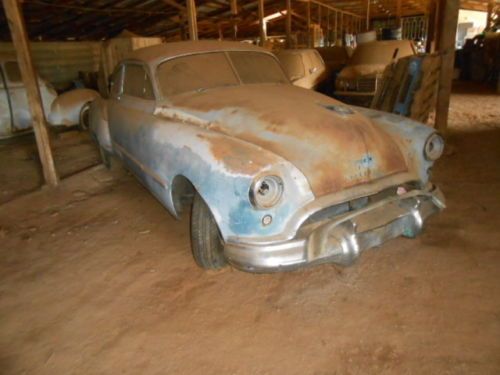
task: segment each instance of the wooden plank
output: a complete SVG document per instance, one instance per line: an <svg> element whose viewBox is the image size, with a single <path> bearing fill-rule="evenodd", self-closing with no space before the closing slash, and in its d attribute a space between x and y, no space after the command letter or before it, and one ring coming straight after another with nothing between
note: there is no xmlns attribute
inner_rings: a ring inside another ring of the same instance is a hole
<svg viewBox="0 0 500 375"><path fill-rule="evenodd" d="M292 48L292 13L291 0L286 0L286 44L287 48Z"/></svg>
<svg viewBox="0 0 500 375"><path fill-rule="evenodd" d="M439 46L442 59L437 98L435 127L440 132L445 133L447 129L448 117L454 65L455 45L456 31L458 20L458 16L460 4L459 0L440 0L444 2L444 11L442 17L440 17L441 22L440 29L441 28Z"/></svg>
<svg viewBox="0 0 500 375"><path fill-rule="evenodd" d="M264 46L267 37L266 34L266 25L264 19L264 0L258 0L258 7L259 27L259 36L260 36L259 40L259 44L260 46Z"/></svg>
<svg viewBox="0 0 500 375"><path fill-rule="evenodd" d="M230 0L231 12L231 20L233 32L233 39L237 41L238 27L237 17L238 13L237 0Z"/></svg>
<svg viewBox="0 0 500 375"><path fill-rule="evenodd" d="M307 2L306 9L307 27L307 44L310 49L312 44L311 31L311 3L309 2Z"/></svg>
<svg viewBox="0 0 500 375"><path fill-rule="evenodd" d="M369 31L370 27L370 6L371 0L367 0L366 3L366 31Z"/></svg>
<svg viewBox="0 0 500 375"><path fill-rule="evenodd" d="M23 82L26 88L27 96L37 145L45 181L49 186L54 187L58 185L58 176L55 167L50 144L50 140L46 124L44 112L36 74L33 65L31 57L25 23L21 13L20 4L17 0L3 0L4 10L11 33L12 39L16 50L17 58Z"/></svg>
<svg viewBox="0 0 500 375"><path fill-rule="evenodd" d="M197 14L195 0L186 0L186 9L188 21L188 25L189 35L190 40L198 40L198 35Z"/></svg>

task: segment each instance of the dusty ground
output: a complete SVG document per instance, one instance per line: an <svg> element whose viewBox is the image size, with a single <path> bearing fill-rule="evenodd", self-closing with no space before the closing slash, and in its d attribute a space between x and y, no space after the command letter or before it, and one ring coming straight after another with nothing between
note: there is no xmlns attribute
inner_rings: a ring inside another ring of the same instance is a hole
<svg viewBox="0 0 500 375"><path fill-rule="evenodd" d="M327 265L282 274L256 275L228 269L221 272L206 272L196 268L189 251L188 220L177 222L133 179L118 168L111 173L100 168L69 178L57 192L41 191L0 206L0 374L470 374L500 374L500 142L500 97L483 92L477 96L461 92L452 101L451 151L435 169L435 178L448 198L449 209L432 219L425 233L416 240L396 239L377 250L366 252L355 266L343 269Z"/></svg>
<svg viewBox="0 0 500 375"><path fill-rule="evenodd" d="M43 180L39 158L33 134L29 134L13 139L0 141L0 204L39 188L42 184ZM52 146L56 168L61 178L67 177L99 163L100 159L98 152L88 133L83 133L73 128L68 131L60 131L52 133Z"/></svg>

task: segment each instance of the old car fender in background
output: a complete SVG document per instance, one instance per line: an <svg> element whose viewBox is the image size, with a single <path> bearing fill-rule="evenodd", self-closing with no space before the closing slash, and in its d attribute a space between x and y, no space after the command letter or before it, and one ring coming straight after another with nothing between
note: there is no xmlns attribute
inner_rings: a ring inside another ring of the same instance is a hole
<svg viewBox="0 0 500 375"><path fill-rule="evenodd" d="M49 123L54 126L71 126L79 123L80 111L85 104L91 102L100 96L97 91L89 89L75 89L59 95L52 103L50 111L47 116Z"/></svg>

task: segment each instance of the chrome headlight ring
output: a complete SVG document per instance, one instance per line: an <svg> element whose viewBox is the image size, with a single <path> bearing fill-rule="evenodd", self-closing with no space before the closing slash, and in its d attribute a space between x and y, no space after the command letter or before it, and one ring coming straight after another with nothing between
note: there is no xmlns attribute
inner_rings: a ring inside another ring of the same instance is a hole
<svg viewBox="0 0 500 375"><path fill-rule="evenodd" d="M444 148L445 143L443 138L437 133L432 133L427 139L424 146L424 155L426 159L430 161L434 161L438 159L442 155Z"/></svg>
<svg viewBox="0 0 500 375"><path fill-rule="evenodd" d="M251 202L257 209L266 209L274 207L281 199L284 189L284 184L282 179L275 175L266 175L255 179L250 189L249 196Z"/></svg>

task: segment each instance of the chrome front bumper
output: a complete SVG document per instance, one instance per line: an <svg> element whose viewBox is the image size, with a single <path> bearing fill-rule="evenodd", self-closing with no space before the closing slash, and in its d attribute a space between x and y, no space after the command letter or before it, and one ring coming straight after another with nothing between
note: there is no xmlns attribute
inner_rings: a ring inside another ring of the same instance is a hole
<svg viewBox="0 0 500 375"><path fill-rule="evenodd" d="M293 269L301 266L329 262L344 265L349 265L359 256L362 251L380 245L389 240L400 236L413 237L419 234L427 218L445 207L444 196L438 188L432 187L428 190L414 190L402 195L389 197L343 215L304 226L294 239L282 242L255 242L251 243L235 242L227 242L225 246L225 255L230 263L240 269L253 272L269 272Z"/></svg>

